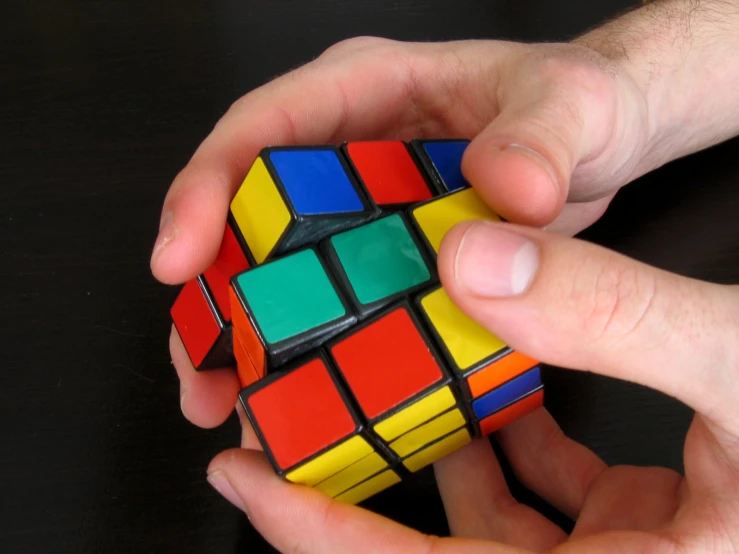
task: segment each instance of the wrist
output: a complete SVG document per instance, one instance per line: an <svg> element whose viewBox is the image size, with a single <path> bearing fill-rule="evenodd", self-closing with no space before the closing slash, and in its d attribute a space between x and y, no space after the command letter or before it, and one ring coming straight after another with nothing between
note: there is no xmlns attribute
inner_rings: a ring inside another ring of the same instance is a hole
<svg viewBox="0 0 739 554"><path fill-rule="evenodd" d="M633 87L642 100L644 145L643 159L635 177L676 159L739 135L739 104L735 99L739 84L739 66L735 54L739 47L739 35L735 32L739 24L739 6L723 1L705 1L696 7L696 3L683 0L669 0L647 4L579 38L575 42L591 48L612 63L626 87Z"/></svg>

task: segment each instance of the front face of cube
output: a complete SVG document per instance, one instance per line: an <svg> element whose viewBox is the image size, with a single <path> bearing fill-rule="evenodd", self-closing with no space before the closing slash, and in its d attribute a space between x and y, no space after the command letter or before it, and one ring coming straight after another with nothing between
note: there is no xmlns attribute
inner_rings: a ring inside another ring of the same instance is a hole
<svg viewBox="0 0 739 554"><path fill-rule="evenodd" d="M488 434L499 428L500 423L508 421L512 413L517 418L543 404L542 386L538 361L512 349L499 338L485 329L460 310L441 287L433 291L423 294L417 303L423 318L428 324L445 360L456 376L460 391L474 417L474 423L482 434Z"/></svg>
<svg viewBox="0 0 739 554"><path fill-rule="evenodd" d="M433 284L437 278L434 266L424 251L424 246L414 234L404 215L394 214L331 237L325 245L326 256L334 272L350 299L356 312L361 316L366 316L400 298L409 296L414 292Z"/></svg>
<svg viewBox="0 0 739 554"><path fill-rule="evenodd" d="M234 334L239 336L260 374L264 374L304 353L353 324L356 319L328 271L326 266L315 249L309 248L258 266L236 276L232 280L234 305L232 309L234 321Z"/></svg>
<svg viewBox="0 0 739 554"><path fill-rule="evenodd" d="M262 151L250 170L231 203L231 213L244 240L258 264L282 254L315 242L336 232L370 219L374 212L365 194L354 179L351 170L337 148L327 146L307 148L268 148Z"/></svg>
<svg viewBox="0 0 739 554"><path fill-rule="evenodd" d="M456 225L466 221L474 220L501 221L500 217L489 208L472 188L468 188L439 197L411 209L411 216L415 226L433 255L438 254L442 239Z"/></svg>
<svg viewBox="0 0 739 554"><path fill-rule="evenodd" d="M431 463L455 446L470 440L462 408L455 393L450 376L432 349L431 342L406 302L352 330L327 348L351 394L356 400L362 415L368 423L368 428L407 470L415 471Z"/></svg>
<svg viewBox="0 0 739 554"><path fill-rule="evenodd" d="M240 400L270 460L277 471L289 481L314 487L332 497L354 502L361 501L368 491L373 492L381 485L390 486L400 479L385 459L362 434L362 425L339 385L326 357L319 354L262 380L241 392Z"/></svg>

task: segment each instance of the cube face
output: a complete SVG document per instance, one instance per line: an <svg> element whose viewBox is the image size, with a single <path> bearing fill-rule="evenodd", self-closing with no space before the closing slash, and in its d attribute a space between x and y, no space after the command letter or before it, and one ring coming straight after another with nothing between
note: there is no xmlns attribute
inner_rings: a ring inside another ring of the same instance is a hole
<svg viewBox="0 0 739 554"><path fill-rule="evenodd" d="M439 360L431 350L421 328L406 302L391 310L357 328L352 329L349 334L328 345L328 350L349 390L357 402L362 414L372 425L394 414L400 407L404 407L431 390L447 389L450 379Z"/></svg>
<svg viewBox="0 0 739 554"><path fill-rule="evenodd" d="M470 141L460 139L458 140L417 140L412 142L413 147L422 164L441 192L452 192L469 187L469 184L463 176L461 168L462 158Z"/></svg>
<svg viewBox="0 0 739 554"><path fill-rule="evenodd" d="M318 459L320 455L328 453L332 448L350 442L362 428L330 370L328 362L323 356L316 356L282 372L267 377L241 392L240 397L243 406L263 444L268 447L265 452L281 474L287 473ZM368 454L358 442L343 448L353 452L353 446L359 449L359 457ZM305 480L324 471L317 466L306 471ZM352 458L350 454L339 451L337 458Z"/></svg>
<svg viewBox="0 0 739 554"><path fill-rule="evenodd" d="M227 325L215 301L216 300L201 276L187 282L182 288L170 312L174 326L183 343L191 362L196 370L203 370L230 366L233 362L233 357Z"/></svg>
<svg viewBox="0 0 739 554"><path fill-rule="evenodd" d="M278 366L306 352L354 323L356 319L342 295L338 292L337 285L327 268L315 249L305 249L251 269L236 276L231 280L235 295L243 308L247 321L240 317L235 331L242 334L253 360L266 358L269 365Z"/></svg>
<svg viewBox="0 0 739 554"><path fill-rule="evenodd" d="M352 171L338 148L330 146L310 147L273 147L264 149L253 165L231 203L231 213L241 236L258 263L262 263L282 254L291 252L341 230L355 226L372 218L376 212L363 189L355 182Z"/></svg>
<svg viewBox="0 0 739 554"><path fill-rule="evenodd" d="M351 142L344 145L343 150L353 166L358 177L368 192L371 199L383 209L400 209L412 203L422 202L430 199L434 196L434 192L419 168L406 144L401 141L368 141L364 142Z"/></svg>
<svg viewBox="0 0 739 554"><path fill-rule="evenodd" d="M501 221L500 217L492 211L471 187L441 196L423 204L411 208L411 217L420 234L425 240L428 247L434 255L438 254L441 242L444 237L453 227L462 222L481 219L491 221Z"/></svg>
<svg viewBox="0 0 739 554"><path fill-rule="evenodd" d="M433 265L424 251L423 245L411 230L404 216L400 214L393 214L354 229L333 236L324 243L323 249L334 271L358 314L364 316L397 300L434 283L437 278Z"/></svg>

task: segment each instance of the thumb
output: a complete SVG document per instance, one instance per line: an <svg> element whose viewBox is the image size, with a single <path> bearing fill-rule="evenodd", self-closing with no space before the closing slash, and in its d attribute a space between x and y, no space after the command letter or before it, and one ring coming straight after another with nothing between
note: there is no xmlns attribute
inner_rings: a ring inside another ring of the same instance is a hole
<svg viewBox="0 0 739 554"><path fill-rule="evenodd" d="M727 430L739 431L739 407L734 400L739 392L737 373L739 366L739 289L697 281L653 268L603 248L582 241L506 223L467 222L454 228L443 240L439 257L440 277L452 300L477 322L515 348L546 363L579 370L585 370L645 385L677 398Z"/></svg>

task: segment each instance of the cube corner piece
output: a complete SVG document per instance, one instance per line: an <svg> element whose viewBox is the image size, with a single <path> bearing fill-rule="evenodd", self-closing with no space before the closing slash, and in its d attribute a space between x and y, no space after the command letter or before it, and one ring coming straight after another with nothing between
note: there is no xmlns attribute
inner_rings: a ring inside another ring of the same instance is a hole
<svg viewBox="0 0 739 554"><path fill-rule="evenodd" d="M230 211L242 238L259 264L316 242L341 230L359 225L375 217L377 210L356 180L350 167L337 146L324 145L320 146L275 146L264 148L257 157L231 202Z"/></svg>
<svg viewBox="0 0 739 554"><path fill-rule="evenodd" d="M440 194L461 190L470 186L464 177L461 168L463 155L470 141L460 138L456 139L413 139L409 145L430 181Z"/></svg>

